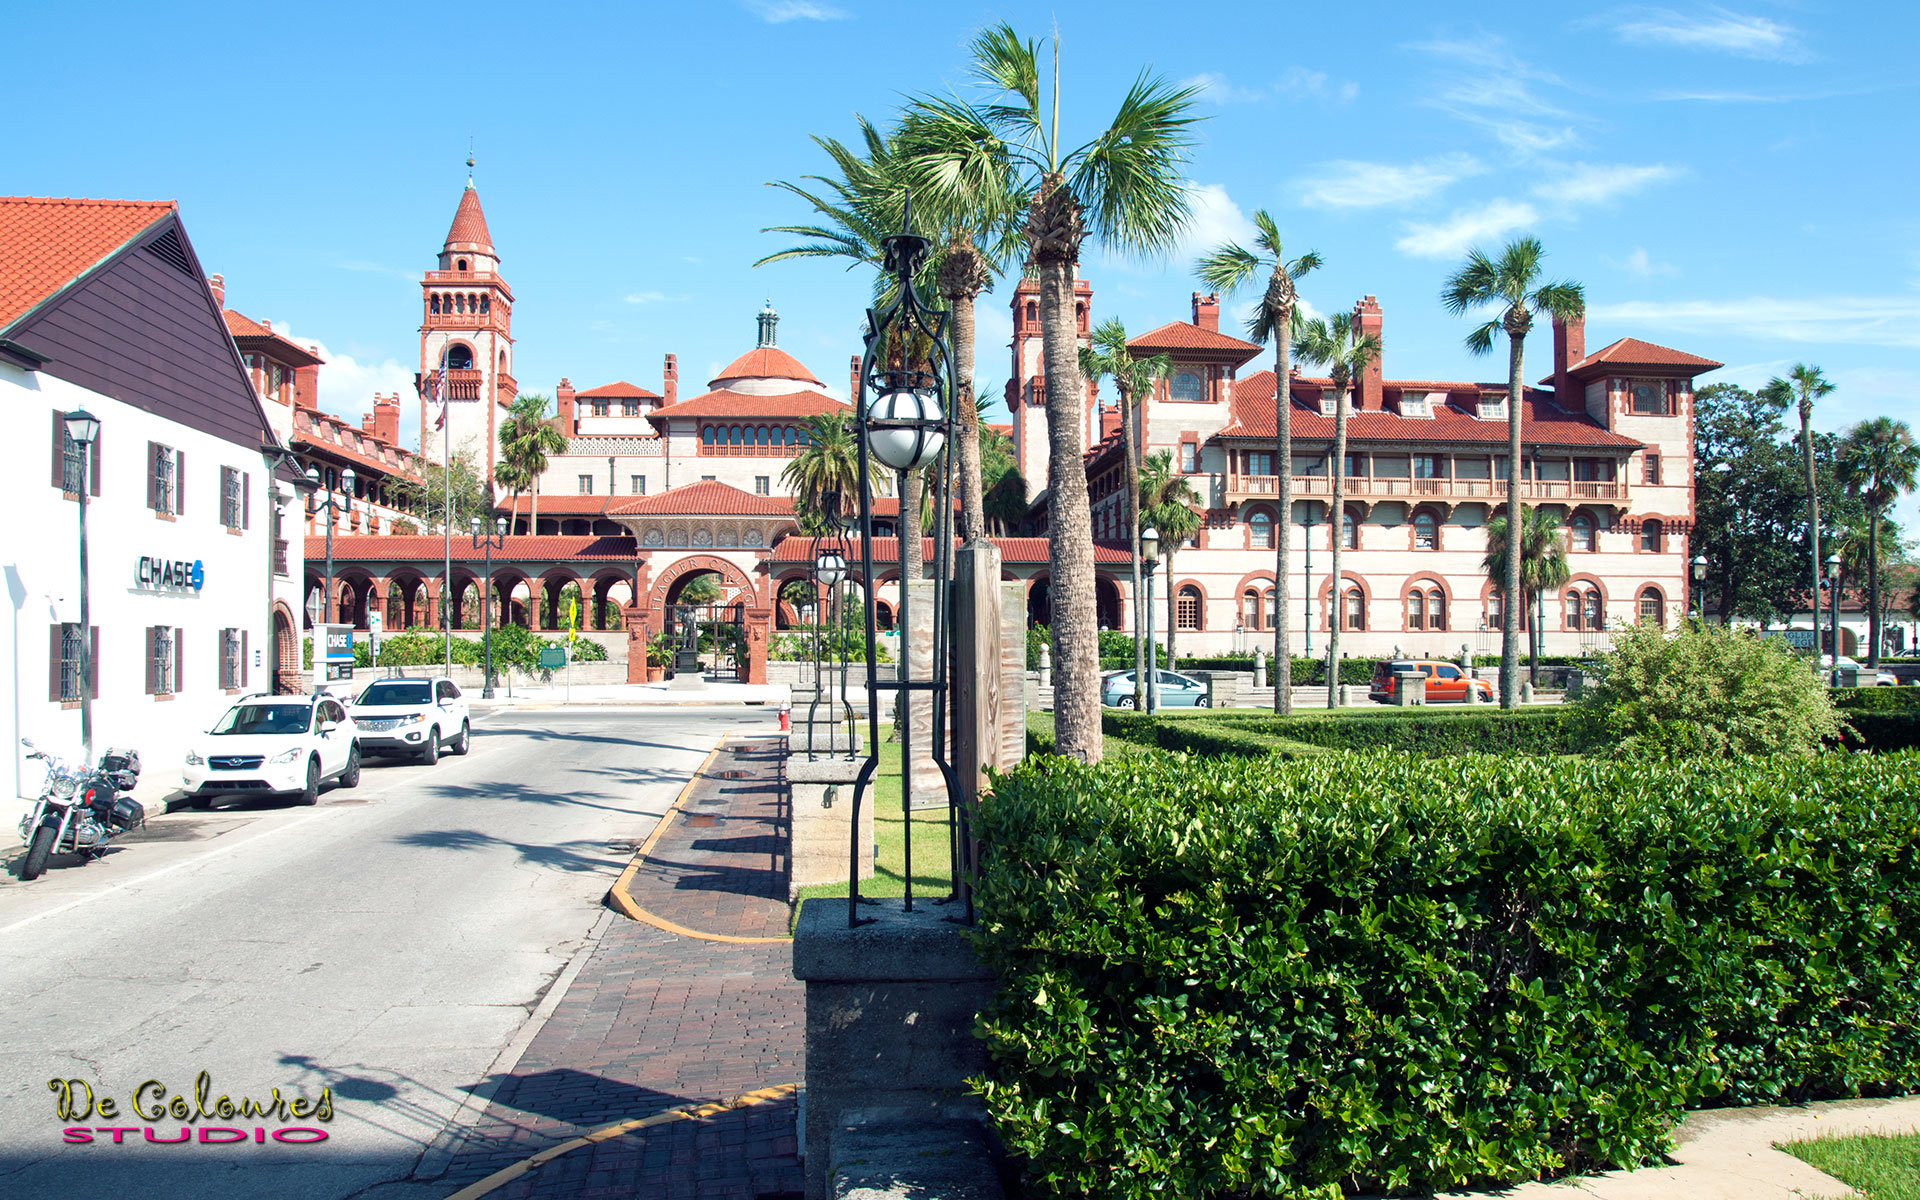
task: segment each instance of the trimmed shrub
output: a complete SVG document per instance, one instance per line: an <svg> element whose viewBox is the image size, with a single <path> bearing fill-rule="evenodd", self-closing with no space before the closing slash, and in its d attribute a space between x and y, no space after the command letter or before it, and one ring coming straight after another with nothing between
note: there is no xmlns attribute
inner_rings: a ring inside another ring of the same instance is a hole
<svg viewBox="0 0 1920 1200"><path fill-rule="evenodd" d="M1248 753L1258 743L1300 758L1301 751L1391 749L1432 757L1479 753L1548 755L1572 753L1572 744L1561 709L1533 708L1507 712L1494 709L1427 709L1412 713L1401 710L1278 717L1262 710L1203 710L1204 717L1149 715L1128 711L1103 711L1103 731L1122 738L1201 753ZM1199 736L1185 732L1196 723L1210 727L1208 733ZM1216 727L1231 739L1214 745Z"/></svg>
<svg viewBox="0 0 1920 1200"><path fill-rule="evenodd" d="M1826 742L1837 740L1845 726L1825 685L1778 639L1764 639L1747 630L1693 623L1671 634L1652 624L1638 624L1616 633L1614 648L1595 669L1596 680L1570 708L1570 723L1579 745L1590 751L1621 757L1663 757L1671 755L1813 754Z"/></svg>
<svg viewBox="0 0 1920 1200"><path fill-rule="evenodd" d="M975 826L987 849L974 944L1002 981L979 1026L993 1066L975 1086L1035 1196L1323 1197L1511 1182L1595 1166L1644 1164L1664 1152L1683 1108L1702 1103L1769 1103L1920 1087L1920 755L1638 762L1477 757L1445 761L1372 753L1277 765L1267 759L1128 756L1096 766L1038 758L999 778Z"/></svg>
<svg viewBox="0 0 1920 1200"><path fill-rule="evenodd" d="M1849 715L1858 712L1920 712L1920 687L1861 687L1849 689L1832 689L1830 695L1836 707Z"/></svg>

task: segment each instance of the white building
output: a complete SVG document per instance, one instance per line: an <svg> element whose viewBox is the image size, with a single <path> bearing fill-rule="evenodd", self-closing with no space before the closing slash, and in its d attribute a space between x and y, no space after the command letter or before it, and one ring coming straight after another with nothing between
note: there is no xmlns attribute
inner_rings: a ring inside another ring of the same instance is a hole
<svg viewBox="0 0 1920 1200"><path fill-rule="evenodd" d="M172 203L0 197L0 399L19 444L22 468L3 473L0 500L15 517L0 545L9 614L0 713L16 790L37 787L40 769L25 763L18 739L28 736L56 753L77 757L81 746L79 657L83 636L93 652L93 747L132 746L149 769L148 792L175 779L186 742L239 694L273 687L276 662L300 666L294 614L273 595L291 596L304 549L296 519L274 536L273 496L293 501L290 472L274 479L273 431ZM85 461L65 437L64 413L84 408L100 421L100 437ZM90 629L80 630L79 500L86 493Z"/></svg>

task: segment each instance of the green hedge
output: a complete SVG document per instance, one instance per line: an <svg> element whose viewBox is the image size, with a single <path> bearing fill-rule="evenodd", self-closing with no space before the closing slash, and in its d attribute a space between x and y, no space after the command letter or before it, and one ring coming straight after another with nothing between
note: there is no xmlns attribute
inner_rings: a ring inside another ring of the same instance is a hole
<svg viewBox="0 0 1920 1200"><path fill-rule="evenodd" d="M1171 749L1207 753L1260 754L1277 748L1293 758L1313 749L1396 749L1431 757L1476 753L1547 755L1572 753L1562 711L1555 708L1529 708L1510 712L1486 708L1441 710L1429 709L1414 714L1399 710L1277 717L1264 710L1206 710L1202 716L1148 715L1126 710L1103 710L1103 729L1107 734ZM1206 726L1204 733L1188 732L1196 726Z"/></svg>
<svg viewBox="0 0 1920 1200"><path fill-rule="evenodd" d="M1480 757L1442 761L1379 753L1295 762L1146 755L1086 765L1037 758L999 779L976 827L987 848L975 944L1002 984L979 1024L993 1065L976 1087L1036 1196L1339 1197L1346 1191L1433 1189L1655 1160L1685 1107L1914 1090L1920 1073L1920 755L1825 755L1812 760L1658 763Z"/></svg>
<svg viewBox="0 0 1920 1200"><path fill-rule="evenodd" d="M1861 687L1848 689L1833 689L1831 693L1835 706L1848 714L1859 712L1920 712L1920 687Z"/></svg>

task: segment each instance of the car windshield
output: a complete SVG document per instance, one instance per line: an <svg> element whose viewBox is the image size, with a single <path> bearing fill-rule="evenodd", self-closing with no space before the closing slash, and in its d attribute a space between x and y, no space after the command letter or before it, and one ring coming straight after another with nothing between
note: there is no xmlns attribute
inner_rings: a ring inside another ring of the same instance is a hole
<svg viewBox="0 0 1920 1200"><path fill-rule="evenodd" d="M371 706L426 705L432 703L432 685L427 682L382 682L371 685L359 698L358 704Z"/></svg>
<svg viewBox="0 0 1920 1200"><path fill-rule="evenodd" d="M258 734L279 735L306 733L312 708L304 703L238 705L228 711L210 731L216 735L254 735Z"/></svg>

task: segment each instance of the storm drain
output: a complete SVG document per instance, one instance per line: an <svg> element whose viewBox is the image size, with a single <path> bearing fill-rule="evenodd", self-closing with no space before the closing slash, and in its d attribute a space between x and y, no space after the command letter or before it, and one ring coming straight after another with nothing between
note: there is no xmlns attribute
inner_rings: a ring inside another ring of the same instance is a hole
<svg viewBox="0 0 1920 1200"><path fill-rule="evenodd" d="M687 826L701 828L714 827L716 823L716 817L710 814L687 814L685 820Z"/></svg>

